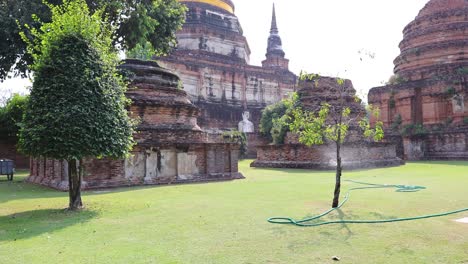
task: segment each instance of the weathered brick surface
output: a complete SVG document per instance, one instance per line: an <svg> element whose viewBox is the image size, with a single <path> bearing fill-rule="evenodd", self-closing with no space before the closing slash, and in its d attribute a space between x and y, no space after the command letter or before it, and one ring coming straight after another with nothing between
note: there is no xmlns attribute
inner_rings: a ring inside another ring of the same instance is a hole
<svg viewBox="0 0 468 264"><path fill-rule="evenodd" d="M319 111L323 102L326 102L332 106L336 107L340 105L340 99L339 94L344 91L343 99L346 106L350 108L351 112L349 117L352 122L349 123L350 128L341 152L343 167L349 169L392 166L397 166L404 163L398 155L401 152L398 144L392 140L387 142L377 143L369 143L362 135L362 130L361 132L356 121L366 116L365 108L355 100L355 90L350 80L344 80L343 86L339 85L336 78L325 77L321 77L315 80L309 80L300 82L298 91L303 108L313 112ZM298 135L293 133L287 133L284 145L269 145L257 146L257 160L250 166L259 167L292 168L332 169L336 167L336 148L334 143L310 147L300 144Z"/></svg>
<svg viewBox="0 0 468 264"><path fill-rule="evenodd" d="M445 131L435 132L431 132L427 134L419 136L412 136L404 138L405 158L412 160L468 160L468 127L463 128L452 128Z"/></svg>
<svg viewBox="0 0 468 264"><path fill-rule="evenodd" d="M242 120L242 111L251 111L251 120L254 124L257 132L262 109L268 105L277 102L286 97L287 93L295 90L297 76L288 70L288 60L284 58L284 52L275 49L281 42L276 27L272 27L273 33L268 40L269 45L263 67L249 65L250 51L247 40L243 35L242 29L235 14L219 8L216 4L208 4L196 1L182 1L187 5L188 9L186 22L182 29L177 32L178 48L170 56L158 58L164 67L174 70L181 78L185 90L190 97L191 101L201 109L201 114L198 119L198 123L202 128L223 129L230 129L237 128L238 122Z"/></svg>
<svg viewBox="0 0 468 264"><path fill-rule="evenodd" d="M98 159L83 159L84 174L83 189L90 189L151 184L165 184L239 179L244 177L238 172L237 165L240 145L232 143L225 143L221 134L209 134L201 130L196 121L200 110L188 100L186 92L178 88L178 77L172 73L159 67L156 62L148 62L129 60L121 68L135 73L130 89L127 95L133 102L130 108L132 116L141 120L134 138L137 143L132 152L132 156L126 160ZM31 175L27 181L63 190L68 189L68 171L66 162L52 160L34 159L31 165Z"/></svg>
<svg viewBox="0 0 468 264"><path fill-rule="evenodd" d="M415 19L403 31L404 37L400 45L401 53L395 60L395 72L400 78L400 83L371 89L368 102L379 107L386 129L390 130L400 115L402 122L401 127L413 124L422 124L431 134L439 134L438 138L445 138L458 131L467 131L465 125L468 114L468 56L467 36L468 22L468 3L464 0L430 0ZM459 152L456 148L446 149L445 156L440 152L436 155L431 154L443 140L434 140L430 136L423 138L405 138L405 156L410 159L420 159L427 157L446 159L457 156Z"/></svg>
<svg viewBox="0 0 468 264"><path fill-rule="evenodd" d="M262 146L258 147L257 158L255 162L250 166L257 167L290 168L332 169L336 168L336 149L332 144L309 147L299 144L288 144L284 145L278 145ZM343 167L346 169L369 168L375 167L396 166L401 165L405 162L396 157L396 149L394 144L388 143L367 143L357 144L345 144L342 149L342 157Z"/></svg>
<svg viewBox="0 0 468 264"><path fill-rule="evenodd" d="M257 147L260 146L266 145L270 143L269 140L258 133L247 133L247 145L248 143L247 150L247 157L250 158L256 158L257 154Z"/></svg>
<svg viewBox="0 0 468 264"><path fill-rule="evenodd" d="M467 26L468 3L464 0L431 0L420 12L418 16L403 30L404 38L400 44L401 54L395 60L395 72L405 78L411 80L415 80L427 78L437 73L432 66L441 65L451 65L452 69L460 65L462 66L468 64L468 58L466 57L467 45L466 32Z"/></svg>

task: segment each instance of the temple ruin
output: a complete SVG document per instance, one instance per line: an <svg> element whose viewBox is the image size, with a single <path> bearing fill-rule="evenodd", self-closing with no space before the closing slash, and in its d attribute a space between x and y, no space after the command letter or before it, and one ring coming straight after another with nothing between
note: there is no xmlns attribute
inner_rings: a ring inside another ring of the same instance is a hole
<svg viewBox="0 0 468 264"><path fill-rule="evenodd" d="M344 104L351 110L350 119L351 121L348 134L342 147L342 168L349 169L384 167L403 165L404 161L398 157L397 145L392 142L375 142L364 137L357 122L360 118L364 118L367 114L361 103L355 100L356 91L353 86L351 80L345 80L343 85L345 94L343 96ZM322 145L316 145L309 147L300 143L296 134L287 133L284 144L276 145L265 145L257 147L257 158L250 166L255 167L284 168L329 169L336 169L336 148L333 142L326 142ZM326 102L331 105L338 105L339 92L343 92L338 83L336 78L326 77L320 77L315 80L305 80L299 82L298 92L301 104L304 109L313 112L319 111L322 103Z"/></svg>
<svg viewBox="0 0 468 264"><path fill-rule="evenodd" d="M279 101L286 97L288 93L294 91L297 79L296 75L289 71L289 61L285 57L279 32L274 7L266 57L261 66L254 66L249 64L251 51L247 40L243 35L241 24L235 14L235 6L231 0L179 0L188 7L186 22L181 30L177 32L178 47L167 57L157 58L161 65L176 72L182 80L184 87L193 103L201 109L199 120L200 126L205 129L237 129L243 113L247 110L257 132L262 110L268 105Z"/></svg>
<svg viewBox="0 0 468 264"><path fill-rule="evenodd" d="M467 33L468 25L468 2L464 0L430 0L414 20L405 27L403 31L404 37L400 44L401 53L395 60L395 74L389 85L371 89L368 98L369 103L380 107L387 134L397 137L403 136L405 158L412 160L468 159L468 110L466 106L468 102L468 45Z"/></svg>
<svg viewBox="0 0 468 264"><path fill-rule="evenodd" d="M199 182L240 179L244 177L238 171L239 144L230 140L225 140L222 135L203 132L197 124L197 118L200 112L199 108L192 104L188 98L187 94L180 86L180 80L177 75L160 67L155 61L128 60L121 66L131 77L130 90L125 94L133 101L130 110L134 118L141 120L134 137L137 144L131 152L131 157L125 160L99 159L88 159L83 161L84 170L83 189L89 189L128 186ZM48 159L32 159L31 164L31 173L26 181L62 190L68 190L67 162Z"/></svg>

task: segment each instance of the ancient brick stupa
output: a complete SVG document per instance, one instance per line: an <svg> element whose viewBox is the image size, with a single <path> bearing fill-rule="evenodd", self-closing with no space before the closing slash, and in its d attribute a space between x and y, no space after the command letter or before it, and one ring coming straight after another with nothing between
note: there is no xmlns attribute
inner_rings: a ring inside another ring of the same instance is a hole
<svg viewBox="0 0 468 264"><path fill-rule="evenodd" d="M164 184L238 179L243 177L238 171L239 145L234 143L226 143L219 133L215 135L203 132L196 123L200 110L190 102L186 93L180 85L180 78L173 73L160 67L155 61L128 60L121 66L131 77L132 81L127 95L132 101L130 108L133 117L138 117L140 121L137 132L134 136L137 144L132 151L132 155L128 160L88 159L84 161L84 177L83 188L88 189L139 185ZM68 185L67 166L66 162L48 159L36 159L31 162L31 175L27 181L67 191Z"/></svg>
<svg viewBox="0 0 468 264"><path fill-rule="evenodd" d="M363 137L357 123L357 119L365 117L366 112L363 106L355 100L355 96L356 92L350 80L345 80L343 86L339 86L336 78L324 77L320 77L319 79L311 81L300 81L298 93L303 108L313 112L319 111L322 103L326 102L332 105L337 105L339 101L339 94L342 90L341 87L346 87L345 92L343 96L345 105L351 109L350 119L356 121L351 123L348 135L342 148L342 162L344 168L348 169L396 166L403 164L403 161L397 157L397 152L396 145L392 143L371 142ZM292 168L333 169L336 167L336 148L333 142L309 147L299 143L297 136L289 132L285 139L285 144L279 145L267 145L258 147L257 160L251 165L255 167Z"/></svg>
<svg viewBox="0 0 468 264"><path fill-rule="evenodd" d="M387 129L387 133L403 133L405 154L408 159L468 159L468 111L467 106L468 72L468 0L430 0L412 22L405 27L403 40L400 44L401 53L395 60L395 74L392 84L382 87L373 88L369 94L369 103L380 107L383 120Z"/></svg>
<svg viewBox="0 0 468 264"><path fill-rule="evenodd" d="M174 71L181 77L184 87L193 103L201 109L201 114L198 121L202 128L219 129L232 129L237 128L244 112L250 112L250 119L254 125L254 130L257 131L262 109L268 105L277 102L286 97L288 92L294 91L296 83L296 75L289 71L289 62L285 56L278 28L275 11L273 13L266 57L261 66L249 65L251 52L239 20L235 14L235 4L230 0L178 0L187 6L186 22L181 30L176 33L178 44L177 49L172 52L170 56L158 58L161 65ZM269 28L266 24L265 31Z"/></svg>

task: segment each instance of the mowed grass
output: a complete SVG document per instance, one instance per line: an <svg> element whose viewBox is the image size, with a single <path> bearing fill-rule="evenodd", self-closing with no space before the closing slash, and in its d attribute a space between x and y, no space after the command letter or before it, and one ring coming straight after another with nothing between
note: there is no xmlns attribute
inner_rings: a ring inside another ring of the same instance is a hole
<svg viewBox="0 0 468 264"><path fill-rule="evenodd" d="M302 170L262 169L249 168L250 161L242 161L239 167L247 179L229 182L157 187L126 188L95 192L85 192L83 197L86 208L83 212L73 213L64 211L68 201L67 194L21 182L26 173L11 183L0 177L0 263L183 263L207 264L212 263L334 263L332 256L339 256L342 263L468 263L468 224L456 223L455 219L468 217L468 212L439 218L389 224L337 225L308 228L271 224L266 221L271 216L309 217L330 208L334 181L334 173ZM336 213L325 219L383 219L430 214L468 207L468 162L428 162L424 163L412 163L396 168L344 172L344 178L374 183L424 185L429 189L414 193L398 193L391 189L355 191L340 213ZM357 185L345 181L343 190Z"/></svg>

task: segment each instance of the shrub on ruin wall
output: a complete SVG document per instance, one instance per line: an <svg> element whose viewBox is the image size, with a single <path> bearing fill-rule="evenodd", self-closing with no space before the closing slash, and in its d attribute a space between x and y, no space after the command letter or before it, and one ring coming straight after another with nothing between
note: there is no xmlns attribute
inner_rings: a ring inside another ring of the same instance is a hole
<svg viewBox="0 0 468 264"><path fill-rule="evenodd" d="M243 159L247 158L248 150L248 140L246 135L247 134L242 132L235 130L231 131L228 131L223 133L223 137L225 141L225 142L232 143L236 143L240 144L239 157L239 159Z"/></svg>
<svg viewBox="0 0 468 264"><path fill-rule="evenodd" d="M274 144L284 144L285 137L290 130L289 127L289 123L291 122L290 117L292 109L300 104L299 97L298 93L293 93L290 97L270 106L266 107L262 112L262 116L260 122L260 133L265 136Z"/></svg>
<svg viewBox="0 0 468 264"><path fill-rule="evenodd" d="M397 74L393 75L389 78L389 79L386 84L389 85L397 85L407 82L408 80L402 77Z"/></svg>
<svg viewBox="0 0 468 264"><path fill-rule="evenodd" d="M427 134L428 132L428 130L421 124L408 124L404 126L400 132L402 136L423 136Z"/></svg>
<svg viewBox="0 0 468 264"><path fill-rule="evenodd" d="M261 134L266 137L271 141L273 141L272 131L273 127L273 120L281 117L285 114L286 110L286 106L283 101L282 101L275 104L269 106L265 108L262 112L259 129Z"/></svg>
<svg viewBox="0 0 468 264"><path fill-rule="evenodd" d="M400 128L402 124L402 118L401 114L397 114L394 119L391 125L391 129L395 131L398 131Z"/></svg>

